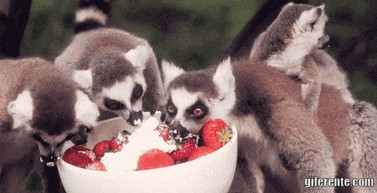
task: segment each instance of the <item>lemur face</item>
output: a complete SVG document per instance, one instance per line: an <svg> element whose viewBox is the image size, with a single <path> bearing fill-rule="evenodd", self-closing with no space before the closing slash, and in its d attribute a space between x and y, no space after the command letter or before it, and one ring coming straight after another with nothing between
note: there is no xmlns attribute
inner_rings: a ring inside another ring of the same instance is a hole
<svg viewBox="0 0 377 193"><path fill-rule="evenodd" d="M284 6L278 16L265 32L262 33L258 39L258 43L252 51L251 58L256 57L267 61L267 65L272 66L284 71L288 75L297 76L302 69L302 64L305 58L313 49L326 47L330 37L325 33L325 26L328 18L324 10L324 5L317 6L289 3Z"/></svg>
<svg viewBox="0 0 377 193"><path fill-rule="evenodd" d="M227 116L234 105L235 97L234 89L235 87L230 60L226 60L215 69L189 72L185 72L182 70L167 62L162 62L162 67L165 81L164 83L167 88L168 96L168 100L165 111L166 111L165 122L169 125L175 139L181 140L188 137L192 134L197 134L205 123L210 119L219 118L226 120Z"/></svg>
<svg viewBox="0 0 377 193"><path fill-rule="evenodd" d="M143 118L142 113L142 99L146 89L146 85L143 75L137 75L126 77L123 81L117 82L109 88L103 88L101 93L98 94L96 102L99 107L105 110L113 112L117 114L127 120L131 125L136 126L141 123Z"/></svg>
<svg viewBox="0 0 377 193"><path fill-rule="evenodd" d="M325 14L324 5L316 7L313 6L312 8L302 12L297 20L293 24L292 29L292 46L299 46L302 44L306 46L311 43L312 48L319 48L323 47L323 44L327 42L329 39L328 35L325 32L325 26L328 19L327 15ZM289 11L289 6L286 11Z"/></svg>
<svg viewBox="0 0 377 193"><path fill-rule="evenodd" d="M125 53L111 50L94 57L91 61L92 64L90 70L79 70L75 71L74 78L81 88L87 92L95 103L103 110L115 113L129 122L132 126L136 126L141 123L143 118L142 111L142 99L146 90L146 81L143 73L147 62L151 55L151 51L144 46L137 46L136 48L132 49Z"/></svg>
<svg viewBox="0 0 377 193"><path fill-rule="evenodd" d="M86 134L92 127L96 126L99 113L97 106L81 91L71 92L71 89L62 90L51 88L43 90L45 88L41 88L37 90L32 89L21 92L15 100L11 101L8 105L8 111L13 119L13 129L26 129L34 140L35 139L38 144L39 150L41 157L41 161L46 163L47 166L54 166L57 159L61 152L61 148L66 141L76 138L75 142L78 144L86 143Z"/></svg>

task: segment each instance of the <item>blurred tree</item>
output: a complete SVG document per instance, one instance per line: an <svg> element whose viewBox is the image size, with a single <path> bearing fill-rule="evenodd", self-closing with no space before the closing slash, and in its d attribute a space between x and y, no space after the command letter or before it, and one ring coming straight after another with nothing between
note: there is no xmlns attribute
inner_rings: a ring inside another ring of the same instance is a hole
<svg viewBox="0 0 377 193"><path fill-rule="evenodd" d="M30 7L31 3L31 0L1 0L0 3L0 57L18 57L20 54L19 48L23 37L24 31L28 21Z"/></svg>
<svg viewBox="0 0 377 193"><path fill-rule="evenodd" d="M266 30L269 25L273 22L278 15L282 7L286 4L290 2L299 3L307 3L309 0L266 0L260 9L256 13L247 23L239 33L232 41L219 57L215 63L216 63L222 60L226 57L231 56L232 59L238 59L246 57L249 55L255 39L259 34Z"/></svg>

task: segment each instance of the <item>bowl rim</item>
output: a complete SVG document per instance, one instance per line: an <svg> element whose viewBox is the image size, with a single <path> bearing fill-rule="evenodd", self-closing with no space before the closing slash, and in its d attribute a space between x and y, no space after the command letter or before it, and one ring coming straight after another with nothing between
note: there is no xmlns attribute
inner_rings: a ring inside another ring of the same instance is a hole
<svg viewBox="0 0 377 193"><path fill-rule="evenodd" d="M62 167L67 168L70 170L74 170L74 172L83 172L87 174L91 173L97 175L101 175L109 179L121 179L125 176L136 175L144 175L147 173L153 175L152 173L156 173L163 172L163 170L169 171L170 170L179 170L181 166L183 168L190 167L190 165L196 165L196 163L201 162L205 163L214 156L218 154L223 154L230 149L232 145L236 145L238 149L238 132L235 126L228 126L232 129L233 135L229 142L220 148L211 153L193 160L180 163L169 166L158 168L149 169L143 170L139 170L116 173L104 171L92 170L75 166L66 162L62 158L58 160L57 165L58 170L61 170ZM122 117L116 117L114 118L108 119L100 122L98 125L102 124L106 124L107 122L118 121ZM69 146L68 148L73 147Z"/></svg>

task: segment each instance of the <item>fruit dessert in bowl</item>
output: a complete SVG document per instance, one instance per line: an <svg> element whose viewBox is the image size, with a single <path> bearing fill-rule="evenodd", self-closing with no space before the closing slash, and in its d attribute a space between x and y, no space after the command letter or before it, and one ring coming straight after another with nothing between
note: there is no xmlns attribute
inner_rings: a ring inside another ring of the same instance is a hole
<svg viewBox="0 0 377 193"><path fill-rule="evenodd" d="M148 113L144 113L145 120L139 128L130 127L122 118L116 118L103 121L88 134L88 143L84 146L74 146L68 143L64 145L62 158L58 161L57 166L64 187L67 193L104 192L175 192L228 192L234 176L237 158L237 130L228 126L219 119L208 121L197 136L191 136L180 142L172 140L167 126L162 125L159 121L159 112L151 117Z"/></svg>

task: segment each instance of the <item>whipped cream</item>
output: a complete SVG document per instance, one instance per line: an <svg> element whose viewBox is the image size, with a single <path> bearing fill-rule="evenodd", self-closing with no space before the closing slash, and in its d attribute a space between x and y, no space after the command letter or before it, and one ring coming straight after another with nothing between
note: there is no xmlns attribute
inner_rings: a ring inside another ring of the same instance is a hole
<svg viewBox="0 0 377 193"><path fill-rule="evenodd" d="M159 122L155 117L151 117L144 121L143 121L142 125L133 132L128 138L128 143L123 145L122 150L118 152L114 153L105 153L101 160L108 172L121 173L129 171L133 171L137 169L138 161L140 156L153 149L158 149L164 152L170 152L176 150L177 147L174 140L167 142L160 136L160 132L156 129L159 124Z"/></svg>

